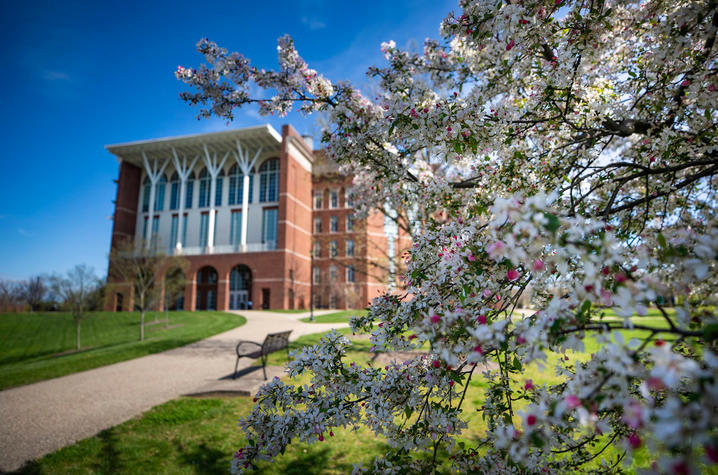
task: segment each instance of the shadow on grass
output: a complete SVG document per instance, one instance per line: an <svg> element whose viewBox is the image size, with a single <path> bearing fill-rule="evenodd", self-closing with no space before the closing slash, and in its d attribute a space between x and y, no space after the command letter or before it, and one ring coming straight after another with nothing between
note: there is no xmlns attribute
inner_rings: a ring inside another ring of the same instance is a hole
<svg viewBox="0 0 718 475"><path fill-rule="evenodd" d="M179 458L187 465L191 466L194 472L200 474L214 474L227 473L230 468L230 458L226 452L213 448L207 446L207 444L203 443L188 450L178 443L176 447L179 454Z"/></svg>
<svg viewBox="0 0 718 475"><path fill-rule="evenodd" d="M291 455L287 454L279 460L265 466L261 466L254 472L261 474L276 473L280 473L292 475L318 474L327 472L327 468L335 463L329 461L330 453L330 449L326 447L319 448L315 446L301 450L296 450ZM339 468L343 474L351 471L351 466L347 465Z"/></svg>
<svg viewBox="0 0 718 475"><path fill-rule="evenodd" d="M116 447L117 439L113 429L107 429L97 434L97 438L101 440L101 460L93 466L93 471L96 473L117 473L121 468L119 457L119 453Z"/></svg>

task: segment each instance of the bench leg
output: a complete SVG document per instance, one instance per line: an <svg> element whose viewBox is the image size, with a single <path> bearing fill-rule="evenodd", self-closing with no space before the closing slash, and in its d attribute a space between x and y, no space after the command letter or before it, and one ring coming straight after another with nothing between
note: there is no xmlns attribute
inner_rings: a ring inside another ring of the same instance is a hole
<svg viewBox="0 0 718 475"><path fill-rule="evenodd" d="M233 377L233 379L236 379L237 375L238 365L239 359L239 355L236 360L234 372Z"/></svg>
<svg viewBox="0 0 718 475"><path fill-rule="evenodd" d="M265 382L267 380L266 369L267 356L263 355L262 358L262 366L264 378Z"/></svg>

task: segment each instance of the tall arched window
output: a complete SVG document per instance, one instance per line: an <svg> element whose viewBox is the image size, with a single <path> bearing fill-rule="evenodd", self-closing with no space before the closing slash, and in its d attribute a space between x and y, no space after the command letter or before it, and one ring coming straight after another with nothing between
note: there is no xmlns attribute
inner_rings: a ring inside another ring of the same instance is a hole
<svg viewBox="0 0 718 475"><path fill-rule="evenodd" d="M218 174L216 178L215 204L216 208L222 205L222 195L224 178L225 174L223 169L221 169Z"/></svg>
<svg viewBox="0 0 718 475"><path fill-rule="evenodd" d="M279 159L274 158L266 161L262 164L259 170L260 174L260 202L271 202L278 201L279 173Z"/></svg>
<svg viewBox="0 0 718 475"><path fill-rule="evenodd" d="M229 196L228 201L229 205L242 204L243 188L243 175L238 165L234 164L230 169L229 174ZM248 203L252 203L253 187L253 175L250 170L249 179L249 190Z"/></svg>
<svg viewBox="0 0 718 475"><path fill-rule="evenodd" d="M155 192L154 211L161 211L164 209L164 205L165 191L167 180L166 176L163 173L162 175L155 185Z"/></svg>
<svg viewBox="0 0 718 475"><path fill-rule="evenodd" d="M209 207L210 203L209 195L210 193L210 182L211 178L206 168L204 168L201 172L199 176L199 197L198 208Z"/></svg>
<svg viewBox="0 0 718 475"><path fill-rule="evenodd" d="M176 171L171 177L170 184L170 197L169 210L177 210L179 206L179 200L180 186L179 177Z"/></svg>
<svg viewBox="0 0 718 475"><path fill-rule="evenodd" d="M143 196L142 203L142 211L145 212L149 211L149 205L150 193L151 183L149 177L145 177L143 182L142 195Z"/></svg>
<svg viewBox="0 0 718 475"><path fill-rule="evenodd" d="M195 178L194 171L188 175L186 184L185 207L186 209L190 209L192 207L193 197L193 191Z"/></svg>

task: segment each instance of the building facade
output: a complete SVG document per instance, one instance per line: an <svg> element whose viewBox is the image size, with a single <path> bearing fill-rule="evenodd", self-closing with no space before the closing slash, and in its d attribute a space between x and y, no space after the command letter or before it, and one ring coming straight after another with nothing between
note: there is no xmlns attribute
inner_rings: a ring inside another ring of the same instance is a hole
<svg viewBox="0 0 718 475"><path fill-rule="evenodd" d="M127 242L146 247L147 251L182 256L189 262L184 296L170 306L187 310L264 308L269 309L309 308L312 302L318 307L344 308L365 306L369 300L385 289L386 275L368 271L382 258L376 253L388 246L380 213L355 223L348 191L351 186L351 177L342 176L325 166L315 169L316 158L324 155L312 150L311 143L300 136L291 126L285 125L280 134L268 125L255 127L205 134L157 139L106 146L120 164L112 237L112 249ZM118 290L107 295L106 310L132 310L134 301L130 287L115 286Z"/></svg>

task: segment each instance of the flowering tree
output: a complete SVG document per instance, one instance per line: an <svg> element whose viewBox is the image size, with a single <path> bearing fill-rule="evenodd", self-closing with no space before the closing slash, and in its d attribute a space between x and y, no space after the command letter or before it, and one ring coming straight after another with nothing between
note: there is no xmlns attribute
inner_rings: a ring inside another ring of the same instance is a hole
<svg viewBox="0 0 718 475"><path fill-rule="evenodd" d="M351 343L336 333L300 352L288 368L291 376L311 372L312 385L297 388L276 380L262 387L254 411L240 422L250 442L235 455L234 469L241 472L257 460L274 458L296 437L308 443L323 439L334 427L364 424L387 439L392 451L374 461L373 471L434 470L438 451L448 451L453 469L507 472L573 472L599 460L608 444L619 447L619 459L605 460L603 470L611 470L643 445L655 455L655 470L683 473L718 460L718 359L715 349L718 332L714 308L705 306L716 291L718 236L716 209L718 64L715 41L718 19L718 1L466 0L441 23L442 41L426 40L422 53L402 51L392 42L381 45L388 65L368 69L382 93L369 99L347 82L331 82L306 66L289 37L279 39L279 71L252 68L248 59L203 39L197 46L209 65L178 69L176 76L197 91L182 94L187 102L202 106L200 117L215 115L231 120L234 109L255 102L263 114L285 114L296 105L304 112L325 111L331 125L322 135L329 154L355 174L356 200L364 211L386 205L405 212L414 243L406 258L407 295L384 295L373 302L369 316L352 320L352 328L369 332L376 350L411 350L428 342L431 355L381 369L344 364L341 358ZM488 386L482 411L489 428L475 444L455 443L466 423L465 392L471 378L483 377ZM585 361L562 358L544 370L560 376L561 384L541 385L521 379L524 366L570 350L582 351L586 337L597 338L603 345ZM528 291L537 310L525 316L514 311L519 298ZM640 341L624 341L614 329L641 328L647 336ZM640 318L654 305L663 317L662 326ZM250 97L251 82L271 92L269 98ZM619 318L603 318L607 307L614 309ZM678 305L670 312L663 303L675 298Z"/></svg>

